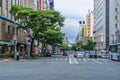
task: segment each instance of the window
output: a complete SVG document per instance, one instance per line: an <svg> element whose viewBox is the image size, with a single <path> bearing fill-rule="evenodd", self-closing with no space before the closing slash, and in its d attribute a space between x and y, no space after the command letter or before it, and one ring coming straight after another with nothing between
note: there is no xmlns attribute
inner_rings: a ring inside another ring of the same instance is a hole
<svg viewBox="0 0 120 80"><path fill-rule="evenodd" d="M117 26L119 25L115 24L115 28L117 28Z"/></svg>
<svg viewBox="0 0 120 80"><path fill-rule="evenodd" d="M116 21L117 20L117 16L115 16Z"/></svg>
<svg viewBox="0 0 120 80"><path fill-rule="evenodd" d="M8 25L8 33L10 33L10 25Z"/></svg>
<svg viewBox="0 0 120 80"><path fill-rule="evenodd" d="M118 12L118 10L119 9L115 8L115 12Z"/></svg>

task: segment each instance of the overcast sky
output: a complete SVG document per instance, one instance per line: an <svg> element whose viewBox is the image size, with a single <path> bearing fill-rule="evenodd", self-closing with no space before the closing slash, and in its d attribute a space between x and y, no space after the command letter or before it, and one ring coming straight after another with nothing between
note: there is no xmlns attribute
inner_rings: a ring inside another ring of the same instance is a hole
<svg viewBox="0 0 120 80"><path fill-rule="evenodd" d="M93 10L93 0L54 0L55 10L60 11L58 12L62 12L60 13L65 17L65 21L64 24L65 24L63 29L62 30L68 38L69 38L70 42L74 42L78 32L79 27L79 23L77 23L81 20L86 20L86 15L88 12L88 10Z"/></svg>

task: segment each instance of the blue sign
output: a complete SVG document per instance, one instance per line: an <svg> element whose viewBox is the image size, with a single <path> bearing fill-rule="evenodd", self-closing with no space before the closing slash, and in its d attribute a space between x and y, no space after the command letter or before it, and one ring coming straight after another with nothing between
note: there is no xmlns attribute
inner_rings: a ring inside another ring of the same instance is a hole
<svg viewBox="0 0 120 80"><path fill-rule="evenodd" d="M54 0L49 0L49 4L51 7L54 6Z"/></svg>

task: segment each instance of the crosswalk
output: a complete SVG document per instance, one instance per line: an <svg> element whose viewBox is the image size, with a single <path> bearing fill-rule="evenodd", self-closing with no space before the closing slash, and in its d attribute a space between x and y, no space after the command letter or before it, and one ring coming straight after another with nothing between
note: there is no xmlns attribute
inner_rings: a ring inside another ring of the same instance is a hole
<svg viewBox="0 0 120 80"><path fill-rule="evenodd" d="M84 58L76 58L77 61L80 62L78 61L85 62L91 62L102 63L105 62L103 63L107 62L111 62L112 61L108 59L104 59L100 58L96 59ZM48 61L69 61L69 58L48 58L50 59L45 59Z"/></svg>
<svg viewBox="0 0 120 80"><path fill-rule="evenodd" d="M71 57L67 57L63 58L64 57L58 58L52 57L54 58L46 58L34 60L32 62L37 61L41 62L39 61L49 61L47 62L51 61L49 62L53 61L51 62L56 61L61 61L66 62L71 64L75 64L88 63L95 63L100 64L112 62L114 61L108 59L96 58L97 59L93 58L74 58L73 61ZM8 60L0 60L0 64L2 62L8 62ZM22 61L26 61L24 60L19 60L19 62ZM28 61L30 60L25 60ZM75 59L75 63L74 61Z"/></svg>

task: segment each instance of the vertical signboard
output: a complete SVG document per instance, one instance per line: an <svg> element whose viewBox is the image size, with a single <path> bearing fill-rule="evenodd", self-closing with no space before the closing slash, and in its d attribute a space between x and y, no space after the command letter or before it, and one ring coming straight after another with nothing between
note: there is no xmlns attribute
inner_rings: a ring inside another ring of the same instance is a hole
<svg viewBox="0 0 120 80"><path fill-rule="evenodd" d="M40 0L40 10L43 10L43 0Z"/></svg>
<svg viewBox="0 0 120 80"><path fill-rule="evenodd" d="M50 11L51 10L53 10L54 4L54 0L49 0Z"/></svg>

